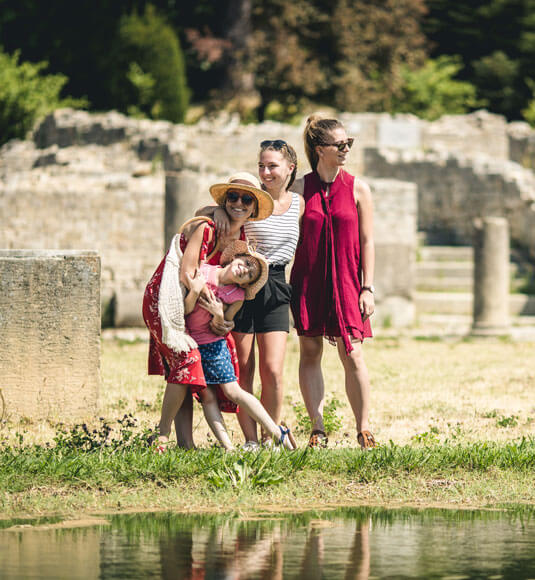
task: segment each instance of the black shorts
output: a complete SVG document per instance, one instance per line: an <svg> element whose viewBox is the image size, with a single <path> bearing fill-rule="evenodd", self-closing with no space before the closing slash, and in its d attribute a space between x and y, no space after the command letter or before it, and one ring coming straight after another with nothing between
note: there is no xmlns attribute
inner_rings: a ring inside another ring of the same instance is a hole
<svg viewBox="0 0 535 580"><path fill-rule="evenodd" d="M281 331L289 332L289 305L291 297L291 286L286 282L285 273L285 266L271 265L269 269L269 275L266 284L257 294L253 300L246 301L234 319L235 325L233 331L248 334Z"/></svg>

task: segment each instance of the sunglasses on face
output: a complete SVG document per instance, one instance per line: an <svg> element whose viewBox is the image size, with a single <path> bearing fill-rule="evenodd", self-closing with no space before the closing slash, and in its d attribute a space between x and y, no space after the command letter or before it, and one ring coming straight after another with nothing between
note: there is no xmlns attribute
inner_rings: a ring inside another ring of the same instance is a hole
<svg viewBox="0 0 535 580"><path fill-rule="evenodd" d="M336 147L339 152L343 152L346 147L347 146L350 150L354 142L354 138L348 138L347 141L340 142L334 143L323 143L320 145L327 146L332 146Z"/></svg>
<svg viewBox="0 0 535 580"><path fill-rule="evenodd" d="M232 191L228 191L226 196L226 200L232 203L236 203L240 198L243 205L248 207L252 205L255 201L255 197L247 193L243 194L238 192Z"/></svg>
<svg viewBox="0 0 535 580"><path fill-rule="evenodd" d="M272 147L276 150L279 150L284 148L287 147L287 143L283 140L277 139L275 140L265 140L261 142L260 147L263 149L268 147Z"/></svg>

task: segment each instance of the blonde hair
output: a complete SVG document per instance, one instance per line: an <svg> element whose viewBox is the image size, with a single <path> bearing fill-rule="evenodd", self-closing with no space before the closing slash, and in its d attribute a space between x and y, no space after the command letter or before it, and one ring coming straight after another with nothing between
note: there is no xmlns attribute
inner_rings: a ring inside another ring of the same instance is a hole
<svg viewBox="0 0 535 580"><path fill-rule="evenodd" d="M303 134L304 140L304 146L306 155L312 169L315 171L318 163L318 155L315 148L319 145L323 145L329 143L330 134L334 129L343 128L343 124L336 119L326 117L321 113L314 113L308 117Z"/></svg>

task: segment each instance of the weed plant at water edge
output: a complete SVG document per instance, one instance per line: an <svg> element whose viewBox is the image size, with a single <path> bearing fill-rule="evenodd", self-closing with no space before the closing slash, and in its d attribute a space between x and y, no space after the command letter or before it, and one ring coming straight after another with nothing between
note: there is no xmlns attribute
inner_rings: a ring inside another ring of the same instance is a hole
<svg viewBox="0 0 535 580"><path fill-rule="evenodd" d="M437 444L433 442L417 446L400 446L393 443L365 452L358 449L336 449L314 450L306 448L293 452L264 450L258 453L242 452L226 453L220 448L187 451L170 448L165 454L157 455L147 443L147 433L132 433L132 419L126 416L115 436L111 436L110 426L103 423L101 429L89 433L81 426L68 432L60 431L56 438L56 446L42 445L24 445L4 446L0 451L0 488L6 492L20 492L41 486L64 486L109 491L120 488L132 488L154 483L163 487L193 481L204 489L231 489L241 492L277 486L282 483L299 486L300 477L306 473L321 473L323 477L351 476L357 481L365 483L415 474L430 476L462 471L485 471L489 469L515 471L533 470L535 466L535 438L531 437L509 443Z"/></svg>

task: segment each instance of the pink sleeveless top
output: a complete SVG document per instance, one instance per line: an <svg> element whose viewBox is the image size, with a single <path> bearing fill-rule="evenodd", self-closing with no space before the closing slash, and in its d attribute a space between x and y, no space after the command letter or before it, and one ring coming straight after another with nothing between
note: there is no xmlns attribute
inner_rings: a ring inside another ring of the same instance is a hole
<svg viewBox="0 0 535 580"><path fill-rule="evenodd" d="M360 250L358 213L354 197L354 177L341 169L326 195L327 184L323 183L316 172L308 173L304 179L305 212L302 219L301 240L297 248L290 280L292 287L292 312L297 333L306 336L324 336L334 343L334 337L342 337L347 352L352 351L351 338L361 339L372 336L369 320L363 322L359 307L360 281Z"/></svg>

